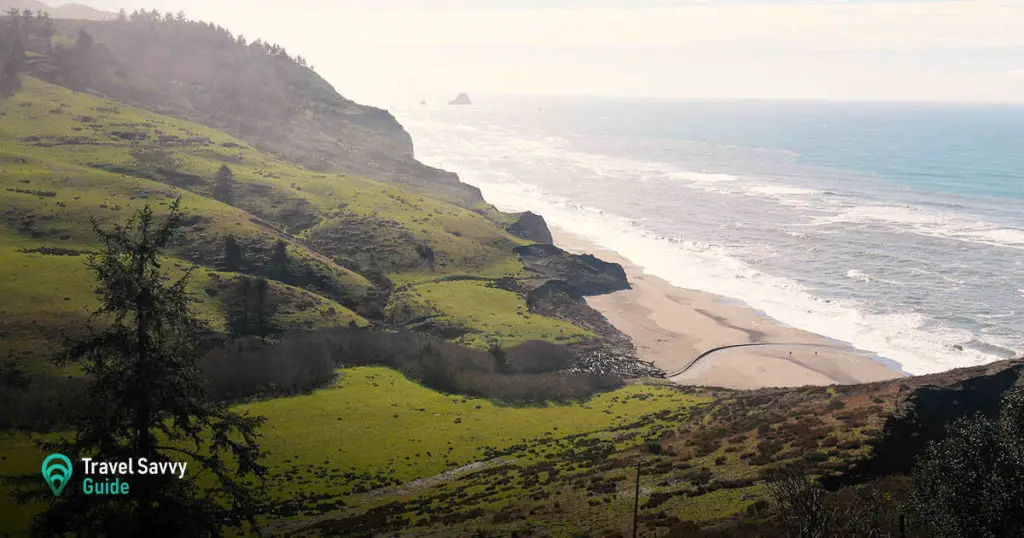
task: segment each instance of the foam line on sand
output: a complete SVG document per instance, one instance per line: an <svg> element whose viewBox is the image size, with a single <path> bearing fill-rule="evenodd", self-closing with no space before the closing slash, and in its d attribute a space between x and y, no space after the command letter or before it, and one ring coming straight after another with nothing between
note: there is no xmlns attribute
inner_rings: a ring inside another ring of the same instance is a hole
<svg viewBox="0 0 1024 538"><path fill-rule="evenodd" d="M587 252L622 265L628 274L632 289L587 298L588 303L603 314L614 325L633 340L639 356L669 373L677 373L670 378L678 383L743 389L859 383L897 378L904 374L841 342L778 323L747 306L716 295L677 287L660 278L644 273L641 268L616 253L564 230L551 229L556 244L570 252ZM694 363L695 358L714 348L747 343L761 343L773 345L728 348L707 355Z"/></svg>

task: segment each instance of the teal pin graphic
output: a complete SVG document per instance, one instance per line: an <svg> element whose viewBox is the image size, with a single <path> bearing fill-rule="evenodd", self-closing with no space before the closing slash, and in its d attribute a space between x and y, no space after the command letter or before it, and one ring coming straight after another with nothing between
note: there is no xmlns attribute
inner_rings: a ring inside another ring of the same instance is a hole
<svg viewBox="0 0 1024 538"><path fill-rule="evenodd" d="M73 468L71 460L63 454L58 453L54 453L45 458L41 468L44 479L50 487L55 496L60 496L63 490L67 484L73 472Z"/></svg>

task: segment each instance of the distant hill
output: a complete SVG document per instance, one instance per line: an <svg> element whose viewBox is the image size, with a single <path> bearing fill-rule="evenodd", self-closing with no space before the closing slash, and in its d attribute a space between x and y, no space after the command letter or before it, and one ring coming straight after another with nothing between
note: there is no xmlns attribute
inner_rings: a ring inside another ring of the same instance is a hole
<svg viewBox="0 0 1024 538"><path fill-rule="evenodd" d="M238 137L263 150L315 171L352 173L394 183L486 213L494 211L483 200L477 188L461 183L454 174L426 166L415 160L410 136L389 112L345 99L300 57L291 55L282 47L258 39L250 42L220 26L154 12L134 11L123 21L57 21L57 32L74 39L83 29L97 46L86 52L37 46L35 51L42 56L29 73L55 84L88 91L168 115L209 125Z"/></svg>
<svg viewBox="0 0 1024 538"><path fill-rule="evenodd" d="M23 10L27 9L33 12L42 12L47 13L54 19L74 19L100 21L117 19L117 14L100 10L80 4L74 3L64 4L53 8L42 2L35 0L0 0L0 10L5 12L12 8Z"/></svg>

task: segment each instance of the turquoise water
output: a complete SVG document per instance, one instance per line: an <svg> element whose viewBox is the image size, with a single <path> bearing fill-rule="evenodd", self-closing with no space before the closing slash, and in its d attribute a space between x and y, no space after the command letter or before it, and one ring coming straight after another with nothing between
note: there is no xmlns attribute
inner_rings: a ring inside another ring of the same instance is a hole
<svg viewBox="0 0 1024 538"><path fill-rule="evenodd" d="M411 131L421 160L456 172L502 209L540 211L553 225L587 236L676 284L741 300L782 322L851 343L897 362L910 373L925 373L1012 357L1024 350L1024 107L885 103L770 102L691 102L478 96L474 107L394 107L400 120Z"/></svg>
<svg viewBox="0 0 1024 538"><path fill-rule="evenodd" d="M776 149L794 152L801 164L856 170L881 175L887 182L926 190L956 194L1024 198L1024 106L1012 106L887 103L780 102L668 102L572 100L559 98L543 100L550 114L537 122L537 126L608 136L698 141L714 144ZM517 99L525 105L539 100Z"/></svg>

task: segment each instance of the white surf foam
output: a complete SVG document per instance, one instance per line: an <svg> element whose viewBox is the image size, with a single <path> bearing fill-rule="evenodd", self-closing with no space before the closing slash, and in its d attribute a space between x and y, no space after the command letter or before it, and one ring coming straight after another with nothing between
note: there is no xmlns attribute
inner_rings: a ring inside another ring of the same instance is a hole
<svg viewBox="0 0 1024 538"><path fill-rule="evenodd" d="M846 274L847 278L866 283L876 282L893 286L899 286L903 284L897 281L885 279L877 278L874 277L857 269L851 269Z"/></svg>
<svg viewBox="0 0 1024 538"><path fill-rule="evenodd" d="M781 323L851 344L899 363L904 371L915 374L939 372L953 368L987 363L1001 358L975 349L956 350L952 346L972 337L968 332L951 329L924 330L925 316L915 312L869 314L867 305L851 301L825 301L815 296L796 281L766 274L739 261L725 248L717 245L665 238L647 231L635 222L599 209L586 207L553 197L531 186L515 181L488 182L476 181L485 197L499 208L508 211L531 210L542 214L550 225L568 231L618 253L639 266L647 273L658 276L677 286L712 293L742 301ZM478 174L462 169L465 179L472 183ZM870 281L870 277L858 271L851 271L851 277Z"/></svg>
<svg viewBox="0 0 1024 538"><path fill-rule="evenodd" d="M856 269L852 269L847 272L846 276L851 279L863 282L870 282L871 278L866 274Z"/></svg>
<svg viewBox="0 0 1024 538"><path fill-rule="evenodd" d="M828 193L713 173L681 171L666 164L570 152L551 143L538 143L520 138L505 139L481 130L462 140L476 140L475 148L468 145L453 156L446 153L453 143L446 126L438 132L432 131L436 152L430 153L428 144L420 144L419 156L432 165L458 172L463 180L480 188L486 200L504 211L533 211L543 215L550 225L572 232L628 258L646 271L678 286L717 294L744 302L781 323L843 341L901 364L903 370L917 375L990 362L1002 358L977 349L952 347L973 338L968 331L949 328L934 328L922 314L911 311L875 314L871 305L852 301L824 301L794 280L768 275L738 260L726 247L658 236L643 228L643 223L565 200L519 180L508 169L492 165L491 156L504 153L521 163L570 162L604 176L640 182L656 176L705 190L755 196L794 204L829 198ZM913 208L869 207L855 207L822 221L859 223L880 221L935 230L949 222ZM860 271L847 275L854 279L872 279Z"/></svg>
<svg viewBox="0 0 1024 538"><path fill-rule="evenodd" d="M733 175L720 173L703 172L679 171L675 171L667 174L670 179L681 180L696 183L712 183L731 182L735 181L739 178Z"/></svg>
<svg viewBox="0 0 1024 538"><path fill-rule="evenodd" d="M1024 230L1002 226L993 223L908 205L860 205L844 210L833 216L818 217L813 220L813 224L825 224L848 223L854 224L875 223L889 224L894 231L902 231L922 235L1008 248L1024 249Z"/></svg>

